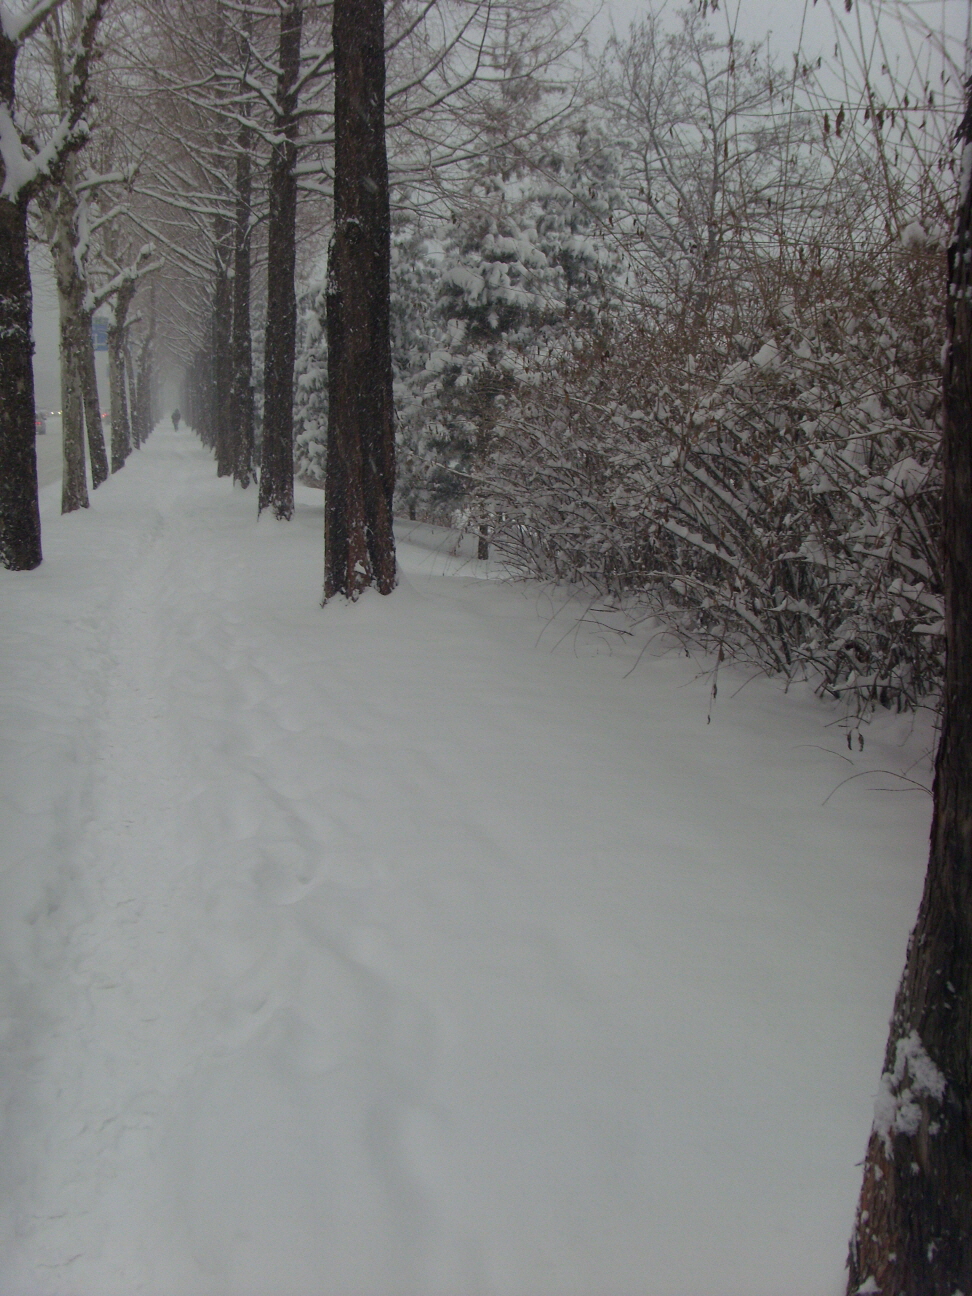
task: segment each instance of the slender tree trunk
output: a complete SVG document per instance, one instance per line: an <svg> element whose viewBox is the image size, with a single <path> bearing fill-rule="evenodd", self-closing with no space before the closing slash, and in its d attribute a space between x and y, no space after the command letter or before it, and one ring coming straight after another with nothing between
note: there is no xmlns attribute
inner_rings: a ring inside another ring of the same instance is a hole
<svg viewBox="0 0 972 1296"><path fill-rule="evenodd" d="M210 351L199 351L194 359L191 373L193 426L203 444L212 449L214 445L212 409L212 371Z"/></svg>
<svg viewBox="0 0 972 1296"><path fill-rule="evenodd" d="M234 238L232 377L229 406L233 440L233 479L245 489L253 479L254 409L252 381L251 317L251 131L242 126L239 133L236 166L236 204Z"/></svg>
<svg viewBox="0 0 972 1296"><path fill-rule="evenodd" d="M32 570L42 561L35 441L35 414L33 374L32 299L28 254L26 200L13 202L0 197L0 562L10 570ZM0 32L0 98L12 102L13 44ZM10 59L10 96L4 87L4 63Z"/></svg>
<svg viewBox="0 0 972 1296"><path fill-rule="evenodd" d="M850 1249L848 1293L879 1292L884 1296L948 1296L972 1292L972 263L972 197L968 180L972 151L972 96L959 133L964 146L963 181L955 237L949 252L948 329L944 381L943 569L945 578L946 672L941 733L936 761L930 853L924 892L895 1004Z"/></svg>
<svg viewBox="0 0 972 1296"><path fill-rule="evenodd" d="M111 472L116 472L123 466L131 451L131 432L126 388L125 357L126 318L135 289L134 281L123 284L116 294L112 322L108 328L109 386L111 428Z"/></svg>
<svg viewBox="0 0 972 1296"><path fill-rule="evenodd" d="M107 479L109 473L97 384L95 357L90 315L82 311L78 338L79 346L79 371L82 400L92 475L92 485L94 490Z"/></svg>
<svg viewBox="0 0 972 1296"><path fill-rule="evenodd" d="M230 399L232 383L232 324L233 290L229 272L233 254L233 225L224 215L217 215L215 223L216 270L212 305L213 409L217 476L222 477L232 475L234 466L234 430L230 415Z"/></svg>
<svg viewBox="0 0 972 1296"><path fill-rule="evenodd" d="M83 317L66 298L67 294L60 287L61 277L59 273L61 414L62 418L62 514L89 506L85 460L83 403L82 399L79 325Z"/></svg>
<svg viewBox="0 0 972 1296"><path fill-rule="evenodd" d="M123 344L119 335L123 331L114 325L108 332L109 364L110 413L112 434L111 439L111 472L116 472L124 465L131 451L131 438L125 380L125 366Z"/></svg>
<svg viewBox="0 0 972 1296"><path fill-rule="evenodd" d="M133 448L140 449L141 444L137 405L137 386L136 373L130 341L127 337L124 343L124 355L126 379L129 396L130 428Z"/></svg>
<svg viewBox="0 0 972 1296"><path fill-rule="evenodd" d="M135 431L136 443L140 446L148 439L152 426L152 339L151 334L144 339L141 348L135 390L133 427Z"/></svg>
<svg viewBox="0 0 972 1296"><path fill-rule="evenodd" d="M293 390L296 341L296 300L295 283L297 180L295 172L297 156L297 83L299 74L303 0L290 0L280 17L279 68L274 142L270 162L267 267L268 281L265 347L263 436L259 493L259 510L270 506L278 519L290 519L293 513Z"/></svg>
<svg viewBox="0 0 972 1296"><path fill-rule="evenodd" d="M384 12L382 0L334 0L333 33L335 80L335 226L329 254L327 305L328 376L329 407L325 499L325 600L339 593L353 599L370 584L386 595L396 584L396 563L392 521L394 478L394 435L390 333L390 228L387 162L384 129L385 74L384 57Z"/></svg>

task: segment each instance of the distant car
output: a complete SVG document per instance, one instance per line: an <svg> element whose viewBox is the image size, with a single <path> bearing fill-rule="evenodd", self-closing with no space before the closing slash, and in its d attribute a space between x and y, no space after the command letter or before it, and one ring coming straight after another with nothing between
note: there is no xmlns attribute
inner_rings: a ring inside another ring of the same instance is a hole
<svg viewBox="0 0 972 1296"><path fill-rule="evenodd" d="M45 415L41 413L37 413L35 417L35 435L41 435L46 434L46 419Z"/></svg>

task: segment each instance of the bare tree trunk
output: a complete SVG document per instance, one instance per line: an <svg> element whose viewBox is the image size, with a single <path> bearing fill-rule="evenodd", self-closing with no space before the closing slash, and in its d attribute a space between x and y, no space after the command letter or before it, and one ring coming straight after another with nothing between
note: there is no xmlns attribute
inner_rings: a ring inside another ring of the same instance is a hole
<svg viewBox="0 0 972 1296"><path fill-rule="evenodd" d="M245 489L254 479L254 408L252 359L251 296L252 163L253 135L246 122L250 114L250 105L247 98L246 74L249 66L252 17L248 11L242 15L242 30L237 33L237 57L240 70L240 94L244 101L239 110L241 120L237 136L234 190L235 204L233 239L233 284L231 362L231 381L229 397L229 413L232 443L232 469L235 482Z"/></svg>
<svg viewBox="0 0 972 1296"><path fill-rule="evenodd" d="M131 437L125 384L124 357L120 344L113 339L109 329L109 385L111 429L111 472L117 472L124 465L131 450Z"/></svg>
<svg viewBox="0 0 972 1296"><path fill-rule="evenodd" d="M245 127L240 127L236 167L236 205L234 239L232 378L229 407L233 438L233 479L245 489L253 479L254 405L252 381L251 316L251 132Z"/></svg>
<svg viewBox="0 0 972 1296"><path fill-rule="evenodd" d="M0 562L10 570L32 570L42 561L35 441L35 419L33 374L32 297L28 258L27 202L0 198L0 347ZM12 102L13 53L5 48L11 44L0 31L0 98ZM11 62L9 98L4 87L4 63Z"/></svg>
<svg viewBox="0 0 972 1296"><path fill-rule="evenodd" d="M297 183L296 172L298 123L296 115L304 0L290 0L280 17L279 62L275 139L270 162L267 267L268 281L265 350L263 435L258 509L271 507L277 519L290 519L293 513L293 390L296 341L296 299L295 284Z"/></svg>
<svg viewBox="0 0 972 1296"><path fill-rule="evenodd" d="M191 367L190 380L192 425L203 444L214 449L212 409L212 395L211 358L208 350L202 350L196 354Z"/></svg>
<svg viewBox="0 0 972 1296"><path fill-rule="evenodd" d="M947 1296L972 1292L972 263L972 204L968 163L972 155L972 95L959 134L965 148L956 234L949 252L948 341L944 375L944 519L943 536L947 651L942 726L936 762L930 854L923 896L895 1003L850 1250L848 1293L879 1292L884 1296Z"/></svg>
<svg viewBox="0 0 972 1296"><path fill-rule="evenodd" d="M132 442L133 448L137 449L141 448L140 429L137 414L137 387L136 372L132 353L130 340L126 337L124 344L124 357L126 378L129 396L130 424Z"/></svg>
<svg viewBox="0 0 972 1296"><path fill-rule="evenodd" d="M61 289L59 276L61 410L62 420L62 514L89 506L85 460L83 403L82 399L79 324L83 318L65 299L66 295Z"/></svg>
<svg viewBox="0 0 972 1296"><path fill-rule="evenodd" d="M107 479L109 472L101 415L96 373L94 348L90 315L82 311L78 338L79 348L79 372L82 400L92 475L92 485L94 490Z"/></svg>
<svg viewBox="0 0 972 1296"><path fill-rule="evenodd" d="M120 287L115 298L113 319L108 329L109 383L111 429L111 472L116 472L123 466L131 451L131 433L126 389L125 356L126 318L135 289L135 282L127 282Z"/></svg>
<svg viewBox="0 0 972 1296"><path fill-rule="evenodd" d="M230 416L230 399L232 383L232 322L233 290L230 279L230 264L233 257L233 225L224 215L215 217L214 239L216 256L216 268L212 307L212 355L213 411L217 475L221 477L232 475L234 466L234 430Z"/></svg>
<svg viewBox="0 0 972 1296"><path fill-rule="evenodd" d="M111 335L116 329L108 329L108 380L111 417L111 472L117 473L119 468L124 468L124 462L132 451L132 439L131 426L128 420L128 400L124 386L124 354L121 341Z"/></svg>
<svg viewBox="0 0 972 1296"><path fill-rule="evenodd" d="M141 347L135 388L133 425L136 443L139 447L148 439L152 426L152 400L151 396L152 376L152 339L151 334L144 339Z"/></svg>
<svg viewBox="0 0 972 1296"><path fill-rule="evenodd" d="M335 226L329 256L327 302L328 377L329 406L325 500L325 600L342 593L353 600L366 586L375 585L382 594L390 593L397 581L392 517L394 481L394 436L390 334L390 228L387 162L384 129L385 76L384 55L384 13L382 0L335 0L333 14L335 85Z"/></svg>

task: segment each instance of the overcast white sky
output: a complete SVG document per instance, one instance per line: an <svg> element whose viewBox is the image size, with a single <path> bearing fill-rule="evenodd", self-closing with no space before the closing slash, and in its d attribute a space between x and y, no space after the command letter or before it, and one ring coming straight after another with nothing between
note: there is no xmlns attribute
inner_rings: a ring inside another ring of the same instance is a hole
<svg viewBox="0 0 972 1296"><path fill-rule="evenodd" d="M733 25L739 38L749 41L761 41L767 38L778 55L788 58L800 44L809 58L832 56L835 39L835 16L852 35L857 29L858 7L865 32L869 38L873 30L872 15L877 15L887 39L904 55L903 45L894 35L900 24L896 12L901 11L909 21L935 32L947 30L953 39L965 37L971 0L905 0L859 5L856 0L851 15L845 12L843 0L834 5L824 0L721 0L713 20L721 30L726 30L727 21ZM602 42L609 35L613 25L621 33L653 6L642 0L604 0L592 29L595 39ZM675 14L682 5L679 0L657 0L654 8ZM581 8L598 8L598 0L589 5L581 4Z"/></svg>

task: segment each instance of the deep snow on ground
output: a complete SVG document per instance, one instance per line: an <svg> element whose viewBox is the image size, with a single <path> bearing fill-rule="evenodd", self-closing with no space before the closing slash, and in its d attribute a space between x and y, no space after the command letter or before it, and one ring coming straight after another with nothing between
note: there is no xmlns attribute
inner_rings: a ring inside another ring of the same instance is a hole
<svg viewBox="0 0 972 1296"><path fill-rule="evenodd" d="M56 484L43 492L45 563L33 574L0 573L2 1147L0 1151L0 1291L6 1296L237 1296L642 1294L652 1296L827 1296L838 1291L892 998L924 873L929 799L887 775L862 771L907 771L931 742L927 723L883 715L867 730L865 751L848 753L837 711L808 694L723 668L716 704L698 665L645 630L623 640L580 618L584 604L495 577L491 566L450 557L444 532L400 526L401 587L391 596L320 608L322 497L302 489L292 524L257 519L254 492L233 491L192 436L161 428L83 512L60 519Z"/></svg>

